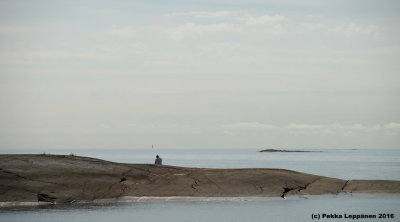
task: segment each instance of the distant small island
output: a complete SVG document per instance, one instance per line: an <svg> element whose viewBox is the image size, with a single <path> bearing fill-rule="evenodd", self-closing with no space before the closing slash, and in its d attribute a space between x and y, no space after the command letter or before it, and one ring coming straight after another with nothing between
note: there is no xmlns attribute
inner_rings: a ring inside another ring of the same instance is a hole
<svg viewBox="0 0 400 222"><path fill-rule="evenodd" d="M258 152L323 152L321 151L314 151L298 150L286 150L270 149L265 149Z"/></svg>

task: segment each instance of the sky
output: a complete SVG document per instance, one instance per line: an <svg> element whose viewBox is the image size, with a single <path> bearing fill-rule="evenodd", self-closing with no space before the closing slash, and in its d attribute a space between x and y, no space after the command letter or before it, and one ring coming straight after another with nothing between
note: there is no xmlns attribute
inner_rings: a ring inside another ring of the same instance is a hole
<svg viewBox="0 0 400 222"><path fill-rule="evenodd" d="M159 148L378 148L400 148L400 2L388 0L339 0L333 1L311 0L222 0L120 1L0 0L0 150L39 149L146 149L153 145Z"/></svg>

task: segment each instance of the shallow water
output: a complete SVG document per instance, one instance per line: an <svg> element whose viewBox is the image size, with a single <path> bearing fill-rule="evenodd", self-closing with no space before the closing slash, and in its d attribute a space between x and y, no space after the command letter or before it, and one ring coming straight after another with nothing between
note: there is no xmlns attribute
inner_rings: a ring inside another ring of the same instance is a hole
<svg viewBox="0 0 400 222"><path fill-rule="evenodd" d="M143 199L139 201L134 199L124 199L120 202L102 202L87 204L57 205L45 205L33 207L14 207L0 208L0 221L37 221L44 222L55 221L59 222L68 221L163 221L167 222L186 221L311 221L312 214L331 214L335 215L354 214L394 214L395 218L383 219L329 219L325 218L320 221L400 221L400 195L360 195L342 194L340 195L330 195L302 197L276 198L237 198L173 199ZM93 150L79 151L69 150L50 152L54 154L73 154L94 157L117 162L138 163L151 163L157 153L163 158L164 164L191 167L222 168L281 168L344 179L390 179L400 180L400 150L355 150L325 149L320 152L294 153L259 153L256 149L222 150L190 150L150 149L146 150ZM19 153L42 153L47 151L27 150ZM2 153L12 153L3 149Z"/></svg>
<svg viewBox="0 0 400 222"><path fill-rule="evenodd" d="M20 208L8 208L0 211L0 221L35 221L46 222L55 221L59 222L82 221L162 221L166 222L189 221L287 221L312 221L311 215L334 214L339 215L370 214L378 216L381 214L394 214L394 219L359 219L356 221L399 221L400 216L399 212L400 200L400 196L380 195L353 195L347 194L338 196L334 195L311 196L306 199L302 197L291 197L287 199L275 198L251 198L215 200L189 201L190 200L168 201L159 200L125 203L108 203L86 204L65 205L30 207ZM321 219L321 221L354 221L352 220L343 218L341 219Z"/></svg>

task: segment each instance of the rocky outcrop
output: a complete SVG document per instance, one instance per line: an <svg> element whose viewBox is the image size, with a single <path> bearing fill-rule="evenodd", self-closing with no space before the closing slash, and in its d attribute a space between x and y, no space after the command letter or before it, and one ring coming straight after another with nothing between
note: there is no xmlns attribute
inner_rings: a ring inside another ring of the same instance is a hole
<svg viewBox="0 0 400 222"><path fill-rule="evenodd" d="M122 197L123 196L158 196L162 197L173 196L220 197L254 196L277 197L284 197L288 195L301 195L336 194L342 192L373 193L400 193L400 181L354 180L349 181L279 169L221 169L187 168L168 166L158 166L142 164L129 164L117 163L85 157L57 155L0 155L0 202L49 202L54 203L67 202L73 202L77 200L91 200Z"/></svg>

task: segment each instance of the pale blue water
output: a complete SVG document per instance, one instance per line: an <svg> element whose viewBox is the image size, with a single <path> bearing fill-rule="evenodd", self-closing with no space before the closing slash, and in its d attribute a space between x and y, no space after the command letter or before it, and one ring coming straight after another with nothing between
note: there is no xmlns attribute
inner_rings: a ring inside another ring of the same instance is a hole
<svg viewBox="0 0 400 222"><path fill-rule="evenodd" d="M346 195L334 196L331 195L327 196L313 196L308 199L296 197L285 199L272 198L263 200L247 201L212 201L190 202L162 202L164 201L153 202L121 204L109 204L61 206L31 207L6 209L0 210L0 221L41 222L49 222L94 221L98 222L105 221L115 221L171 222L188 221L192 222L203 221L211 221L215 222L228 221L237 222L248 221L260 222L269 221L280 221L297 222L312 221L311 214L335 214L344 216L344 214L373 214L379 216L379 214L394 214L394 219L361 219L357 220L341 219L320 219L323 221L400 221L400 215L399 209L400 203L400 196L372 196L358 195L354 196Z"/></svg>
<svg viewBox="0 0 400 222"><path fill-rule="evenodd" d="M0 209L0 221L41 221L45 222L54 221L60 222L65 221L163 221L167 222L186 221L311 221L311 215L324 213L341 215L348 214L394 214L394 219L361 219L357 220L345 219L321 219L321 221L400 221L400 195L353 195L347 194L345 195L337 195L311 196L306 199L299 197L291 197L285 200L280 198L253 199L249 198L245 201L230 200L190 201L167 201L163 200L142 202L89 204L7 208ZM82 151L72 150L56 151L49 152L55 154L66 154L73 153L77 155L89 156L117 162L138 163L152 163L156 154L161 156L165 164L190 167L228 168L281 168L344 179L389 179L400 180L400 150L357 150L335 149L321 149L322 152L298 153L259 153L256 149L214 150L192 150L148 149L146 150L90 150ZM30 151L18 151L18 153L38 153L47 152L42 150ZM0 153L17 153L5 150Z"/></svg>

